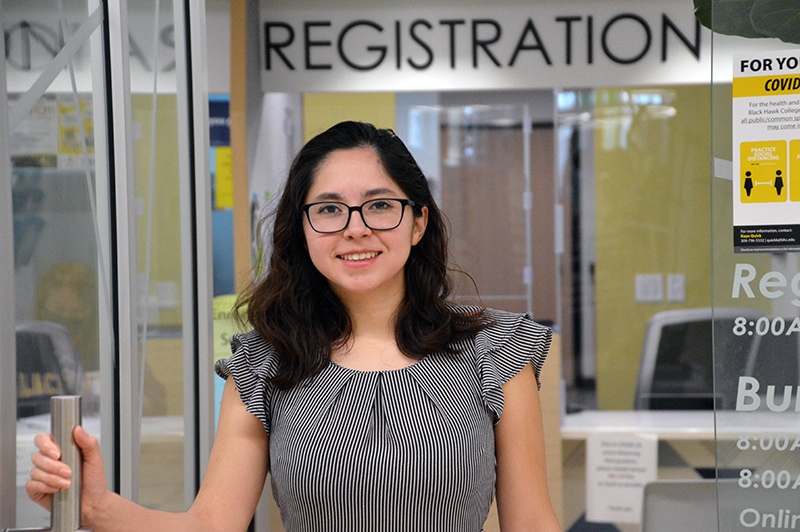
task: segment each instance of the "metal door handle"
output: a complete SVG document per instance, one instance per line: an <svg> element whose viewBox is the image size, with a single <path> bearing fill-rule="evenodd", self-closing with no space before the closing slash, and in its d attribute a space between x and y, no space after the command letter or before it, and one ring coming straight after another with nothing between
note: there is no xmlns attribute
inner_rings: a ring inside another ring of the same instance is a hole
<svg viewBox="0 0 800 532"><path fill-rule="evenodd" d="M50 528L28 528L6 529L6 532L76 532L80 531L81 502L80 497L82 481L82 459L80 451L73 439L72 432L75 427L81 424L81 396L52 396L51 401L51 429L55 440L62 452L62 462L69 466L72 472L71 484L69 488L58 491L53 497Z"/></svg>

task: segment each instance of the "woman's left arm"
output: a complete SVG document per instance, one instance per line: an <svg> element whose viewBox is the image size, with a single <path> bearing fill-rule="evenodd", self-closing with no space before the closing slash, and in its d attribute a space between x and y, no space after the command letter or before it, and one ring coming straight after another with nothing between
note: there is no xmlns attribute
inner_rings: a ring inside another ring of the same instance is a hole
<svg viewBox="0 0 800 532"><path fill-rule="evenodd" d="M552 507L547 486L544 436L538 389L532 366L527 364L523 369L503 386L504 404L501 417L494 430L495 434L497 467L496 496L500 528L503 532L530 531L561 531Z"/></svg>

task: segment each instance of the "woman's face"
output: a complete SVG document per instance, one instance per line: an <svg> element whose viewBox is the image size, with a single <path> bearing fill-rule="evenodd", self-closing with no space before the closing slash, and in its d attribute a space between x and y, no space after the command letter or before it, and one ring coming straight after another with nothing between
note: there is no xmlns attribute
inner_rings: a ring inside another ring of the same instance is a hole
<svg viewBox="0 0 800 532"><path fill-rule="evenodd" d="M310 257L314 265L328 280L334 292L345 301L362 296L380 296L389 301L398 301L404 294L404 267L412 248L423 236L427 222L427 208L422 206L422 216L415 217L411 206L404 206L402 220L399 226L390 230L371 230L356 210L351 213L349 222L345 229L336 233L320 234L312 228L307 217L303 216L304 232ZM333 151L323 162L317 170L304 203L329 202L340 202L352 207L361 205L366 201L379 198L408 199L384 168L376 152L369 148L355 148Z"/></svg>

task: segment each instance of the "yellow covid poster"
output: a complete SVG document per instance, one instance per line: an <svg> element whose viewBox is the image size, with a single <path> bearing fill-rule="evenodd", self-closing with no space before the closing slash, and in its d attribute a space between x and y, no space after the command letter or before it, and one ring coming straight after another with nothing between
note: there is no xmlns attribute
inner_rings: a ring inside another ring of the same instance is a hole
<svg viewBox="0 0 800 532"><path fill-rule="evenodd" d="M740 198L743 203L765 203L786 201L787 195L787 187L784 179L787 167L786 141L756 141L754 142L741 142L740 147Z"/></svg>
<svg viewBox="0 0 800 532"><path fill-rule="evenodd" d="M797 50L779 51L734 57L733 98L733 204L734 246L735 252L783 252L800 250L800 54Z"/></svg>

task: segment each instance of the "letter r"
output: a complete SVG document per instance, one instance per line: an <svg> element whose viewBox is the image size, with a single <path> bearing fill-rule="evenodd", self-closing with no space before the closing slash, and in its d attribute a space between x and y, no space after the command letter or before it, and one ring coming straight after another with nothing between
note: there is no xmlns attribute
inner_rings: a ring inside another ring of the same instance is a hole
<svg viewBox="0 0 800 532"><path fill-rule="evenodd" d="M748 298L755 298L754 293L749 284L751 282L755 279L756 274L756 270L753 265L746 263L737 263L735 266L735 270L731 298L739 298L740 289L744 289L745 292Z"/></svg>

